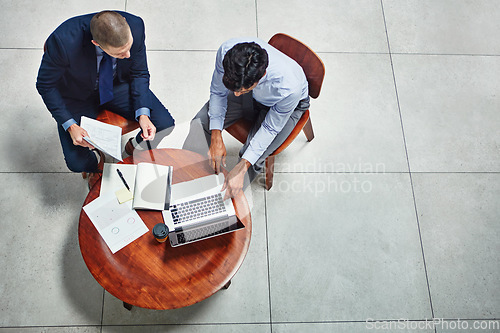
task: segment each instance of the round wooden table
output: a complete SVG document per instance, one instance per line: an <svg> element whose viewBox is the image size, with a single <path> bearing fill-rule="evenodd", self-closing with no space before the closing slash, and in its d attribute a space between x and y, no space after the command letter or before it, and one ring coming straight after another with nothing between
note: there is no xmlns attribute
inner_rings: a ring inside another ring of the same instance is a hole
<svg viewBox="0 0 500 333"><path fill-rule="evenodd" d="M246 228L228 234L173 248L168 242L158 243L150 232L155 224L163 222L161 212L140 210L138 213L150 231L114 254L110 250L82 208L79 223L79 241L81 253L86 264L91 273L100 285L111 294L124 302L125 307L129 309L133 306L152 309L173 309L188 306L207 298L221 289L229 286L231 279L240 267L247 253L251 236L251 216L246 199L243 194L233 199L237 216ZM173 166L173 184L213 174L205 158L198 154L189 151L176 149L154 149L156 150L137 152L123 161L128 164L147 162ZM99 196L101 182L99 180L90 191L83 205L85 205Z"/></svg>

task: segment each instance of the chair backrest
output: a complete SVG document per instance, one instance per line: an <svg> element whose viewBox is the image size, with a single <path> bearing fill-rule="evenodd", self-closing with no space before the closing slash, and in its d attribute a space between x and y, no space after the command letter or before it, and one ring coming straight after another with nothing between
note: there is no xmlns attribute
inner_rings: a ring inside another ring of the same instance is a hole
<svg viewBox="0 0 500 333"><path fill-rule="evenodd" d="M317 54L304 44L292 37L281 33L277 33L269 40L269 44L295 60L303 69L309 84L309 93L310 97L315 98L319 96L325 73L325 67L322 61Z"/></svg>

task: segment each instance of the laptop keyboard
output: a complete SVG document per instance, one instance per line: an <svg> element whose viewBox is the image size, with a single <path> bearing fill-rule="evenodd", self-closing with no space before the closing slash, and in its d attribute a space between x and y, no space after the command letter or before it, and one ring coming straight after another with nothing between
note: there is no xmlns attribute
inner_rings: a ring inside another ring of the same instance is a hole
<svg viewBox="0 0 500 333"><path fill-rule="evenodd" d="M170 206L170 210L174 224L185 222L224 212L226 212L223 200L222 193L218 193L206 197L190 201L173 205Z"/></svg>
<svg viewBox="0 0 500 333"><path fill-rule="evenodd" d="M211 225L193 230L186 231L177 234L177 239L179 244L183 244L187 241L191 242L200 239L227 232L231 229L228 227L223 227L219 224L214 224L216 225Z"/></svg>

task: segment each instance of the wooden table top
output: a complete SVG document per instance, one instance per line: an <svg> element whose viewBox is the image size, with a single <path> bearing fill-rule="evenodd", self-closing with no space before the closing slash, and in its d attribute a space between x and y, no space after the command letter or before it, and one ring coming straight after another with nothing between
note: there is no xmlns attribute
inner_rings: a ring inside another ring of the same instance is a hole
<svg viewBox="0 0 500 333"><path fill-rule="evenodd" d="M163 222L161 212L140 210L137 211L150 231L114 254L110 250L82 208L79 224L79 241L81 253L88 268L98 283L114 296L128 304L149 309L174 309L194 304L212 295L228 283L240 267L247 253L251 236L251 216L246 199L243 194L233 200L237 215L246 228L231 233L174 248L168 242L158 243L150 233L155 224ZM141 151L123 161L128 164L147 162L173 166L173 184L213 174L205 158L198 154L189 151L176 149L156 149L151 151ZM83 205L85 205L99 196L101 182L99 180L89 193Z"/></svg>

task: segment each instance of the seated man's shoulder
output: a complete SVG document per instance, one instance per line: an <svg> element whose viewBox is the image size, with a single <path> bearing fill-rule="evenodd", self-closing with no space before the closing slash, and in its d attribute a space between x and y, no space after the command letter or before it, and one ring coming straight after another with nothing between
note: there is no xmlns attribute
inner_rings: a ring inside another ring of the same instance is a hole
<svg viewBox="0 0 500 333"><path fill-rule="evenodd" d="M92 15L83 15L70 18L59 25L48 37L43 48L47 51L50 52L51 56L57 58L57 55L65 55L70 58L72 53L80 51L82 43L85 37L85 31L89 24ZM87 33L90 37L90 32Z"/></svg>
<svg viewBox="0 0 500 333"><path fill-rule="evenodd" d="M69 30L77 29L82 27L89 26L90 22L90 21L95 14L96 13L90 13L92 14L88 14L72 17L66 20L62 23L56 28L55 32L63 32Z"/></svg>

